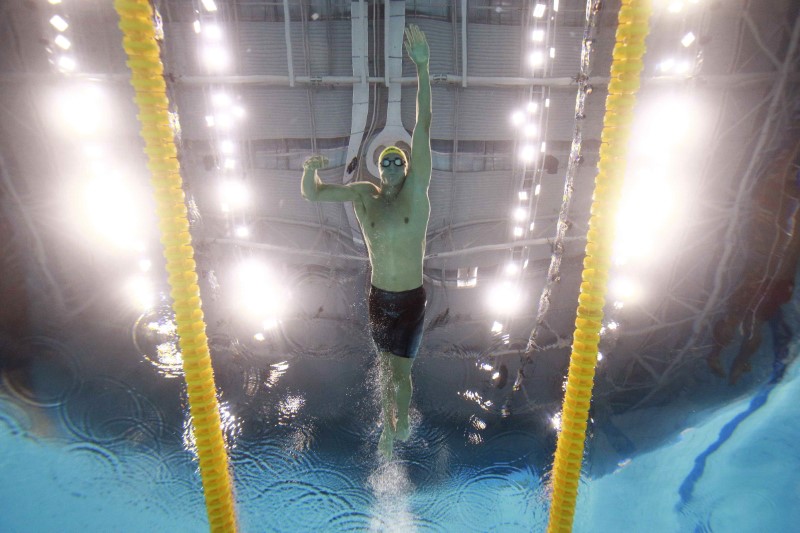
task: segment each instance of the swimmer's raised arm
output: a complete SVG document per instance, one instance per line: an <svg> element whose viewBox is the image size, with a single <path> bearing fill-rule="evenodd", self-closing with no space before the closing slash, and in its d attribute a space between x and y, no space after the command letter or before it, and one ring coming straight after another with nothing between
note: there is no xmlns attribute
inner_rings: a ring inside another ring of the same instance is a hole
<svg viewBox="0 0 800 533"><path fill-rule="evenodd" d="M317 171L327 166L328 160L323 156L313 156L305 161L301 185L301 194L307 200L314 202L323 201L334 202L361 201L363 194L377 193L377 187L370 182L355 182L344 185L322 183Z"/></svg>

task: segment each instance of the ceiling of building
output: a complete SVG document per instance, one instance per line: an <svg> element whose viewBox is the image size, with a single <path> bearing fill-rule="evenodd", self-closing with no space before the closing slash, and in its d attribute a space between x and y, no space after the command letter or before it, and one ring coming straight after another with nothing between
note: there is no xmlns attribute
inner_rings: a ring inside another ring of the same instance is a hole
<svg viewBox="0 0 800 533"><path fill-rule="evenodd" d="M415 118L415 69L400 47L404 26L418 24L430 42L433 105L431 211L424 272L429 299L422 355L502 361L512 383L516 376L532 398L560 395L573 329L619 3L571 0L367 1L217 0L211 12L208 1L155 1L163 27L162 53L170 99L179 124L178 143L210 336L254 352L292 351L326 358L368 346L364 297L369 281L365 245L350 205L308 203L300 196L301 163L312 154L326 155L331 165L320 175L332 184L374 179L376 156L386 143L407 140ZM623 202L629 209L621 225L638 239L612 273L597 391L625 406L669 396L704 368L712 326L741 275L748 241L746 222L754 189L766 183L766 162L791 144L798 114L798 3L787 0L655 1ZM16 223L29 238L25 247L46 291L55 291L68 316L95 309L91 295L121 280L145 256L158 264L157 246L125 254L91 246L69 210L81 207L65 195L80 188L86 175L122 173L138 192L120 195L105 212L122 214L142 195L136 224L146 243L156 242L154 217L147 205L146 171L117 19L110 2L63 0L63 4L15 0L0 6L2 118L2 153L5 163L4 208L20 210ZM270 293L283 302L277 329L244 314L236 297L237 263L256 258L280 281ZM503 283L509 289L499 307L491 308L490 295ZM70 27L59 33L49 21L59 13ZM224 192L223 183L242 188L245 200L237 204L236 190ZM57 113L71 115L72 125L58 126ZM60 33L71 39L67 52L55 40ZM528 130L513 121L520 112ZM79 95L64 103L66 89Z"/></svg>

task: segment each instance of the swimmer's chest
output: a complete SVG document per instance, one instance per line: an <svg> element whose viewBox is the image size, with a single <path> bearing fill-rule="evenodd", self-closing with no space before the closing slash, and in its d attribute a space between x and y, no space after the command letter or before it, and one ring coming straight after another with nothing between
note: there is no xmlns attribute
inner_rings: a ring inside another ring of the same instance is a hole
<svg viewBox="0 0 800 533"><path fill-rule="evenodd" d="M371 199L365 202L364 209L359 210L358 217L367 238L371 241L406 239L416 239L424 235L427 218L427 213L422 213L420 206L415 206L406 198L402 197L391 203L386 203L379 199Z"/></svg>

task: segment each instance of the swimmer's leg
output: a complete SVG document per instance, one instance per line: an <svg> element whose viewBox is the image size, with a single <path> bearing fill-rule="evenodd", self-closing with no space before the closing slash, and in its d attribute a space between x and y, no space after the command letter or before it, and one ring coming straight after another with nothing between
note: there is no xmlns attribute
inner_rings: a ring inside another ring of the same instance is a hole
<svg viewBox="0 0 800 533"><path fill-rule="evenodd" d="M383 428L379 443L379 451L388 459L392 456L396 425L396 415L397 407L396 388L394 383L391 360L395 356L388 352L379 352L380 366L380 382L382 410L382 422Z"/></svg>
<svg viewBox="0 0 800 533"><path fill-rule="evenodd" d="M411 370L414 359L392 355L391 360L393 384L396 389L396 401L397 413L396 436L399 440L404 441L408 439L410 431L409 426L409 411L413 387L412 388Z"/></svg>

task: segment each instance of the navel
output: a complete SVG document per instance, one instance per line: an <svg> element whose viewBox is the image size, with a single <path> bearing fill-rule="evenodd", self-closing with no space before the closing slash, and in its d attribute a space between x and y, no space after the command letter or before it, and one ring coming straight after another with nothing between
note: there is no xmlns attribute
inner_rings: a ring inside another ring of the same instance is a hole
<svg viewBox="0 0 800 533"><path fill-rule="evenodd" d="M406 216L404 220L406 224L409 222L409 218L407 217Z"/></svg>

